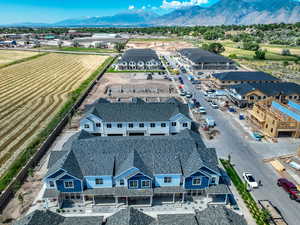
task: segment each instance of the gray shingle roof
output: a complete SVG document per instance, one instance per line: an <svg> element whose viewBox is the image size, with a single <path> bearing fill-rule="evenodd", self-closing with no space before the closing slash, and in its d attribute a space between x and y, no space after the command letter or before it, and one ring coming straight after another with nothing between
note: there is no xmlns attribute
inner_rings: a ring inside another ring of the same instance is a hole
<svg viewBox="0 0 300 225"><path fill-rule="evenodd" d="M196 216L199 225L221 225L219 224L226 225L247 225L247 221L243 217L229 209L223 206L207 206L209 207L202 211L197 211Z"/></svg>
<svg viewBox="0 0 300 225"><path fill-rule="evenodd" d="M232 71L230 72L216 73L212 75L214 77L220 80L225 81L276 81L281 80L269 74L259 71Z"/></svg>
<svg viewBox="0 0 300 225"><path fill-rule="evenodd" d="M230 86L229 88L233 89L239 94L243 96L244 95L252 91L257 90L263 93L267 96L277 96L281 94L286 96L294 94L300 94L300 85L294 83L288 82L281 82L279 83L262 83L264 84L258 83L248 83Z"/></svg>
<svg viewBox="0 0 300 225"><path fill-rule="evenodd" d="M163 215L158 215L158 225L198 225L196 218L194 214L161 214ZM199 225L201 225L200 223Z"/></svg>
<svg viewBox="0 0 300 225"><path fill-rule="evenodd" d="M131 207L129 208L123 209L111 216L107 218L107 222L106 225L149 225L155 223L155 219L143 213L138 210Z"/></svg>
<svg viewBox="0 0 300 225"><path fill-rule="evenodd" d="M231 192L226 184L217 184L219 185L214 185L210 186L206 189L206 193L209 194L231 194Z"/></svg>
<svg viewBox="0 0 300 225"><path fill-rule="evenodd" d="M188 105L182 103L177 100L171 99L165 102L155 103L154 102L148 103L143 102L139 101L135 101L130 103L121 102L111 103L107 103L97 102L89 107L87 112L95 115L101 118L105 121L110 122L137 122L166 121L170 119L171 117L180 113L190 118Z"/></svg>
<svg viewBox="0 0 300 225"><path fill-rule="evenodd" d="M124 62L122 61L128 62L132 61L138 63L139 61L143 61L145 62L153 60L160 61L158 56L154 50L150 49L128 49L130 50L126 50L125 52L122 56L120 60L120 62Z"/></svg>
<svg viewBox="0 0 300 225"><path fill-rule="evenodd" d="M100 216L94 217L65 217L53 212L49 211L36 210L34 211L28 215L13 223L13 225L101 225L103 221L103 217L98 217Z"/></svg>
<svg viewBox="0 0 300 225"><path fill-rule="evenodd" d="M218 163L215 149L210 149L206 148L199 135L187 129L176 135L170 136L151 136L147 137L143 136L111 137L107 137L79 138L82 131L74 135L63 147L64 156L54 164L49 170L48 175L53 173L62 168L76 177L80 178L83 176L108 175L115 176L128 169L133 167L137 167L146 175L151 177L155 174L181 174L186 171L190 173L193 169L198 170L200 165L204 165L218 173ZM193 168L189 168L192 164ZM191 158L191 155L196 156Z"/></svg>
<svg viewBox="0 0 300 225"><path fill-rule="evenodd" d="M196 64L207 63L233 63L233 61L223 56L215 54L211 52L198 48L185 48L185 49L178 50L180 54L186 57L194 63Z"/></svg>

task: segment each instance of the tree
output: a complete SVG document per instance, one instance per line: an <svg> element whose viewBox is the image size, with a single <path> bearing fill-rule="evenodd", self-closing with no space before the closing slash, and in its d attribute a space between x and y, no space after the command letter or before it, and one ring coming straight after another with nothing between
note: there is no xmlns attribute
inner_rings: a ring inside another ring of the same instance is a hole
<svg viewBox="0 0 300 225"><path fill-rule="evenodd" d="M58 42L58 47L61 48L63 44L63 42L64 41L60 40Z"/></svg>
<svg viewBox="0 0 300 225"><path fill-rule="evenodd" d="M288 49L282 49L281 54L282 55L287 56L291 55L290 50Z"/></svg>
<svg viewBox="0 0 300 225"><path fill-rule="evenodd" d="M296 41L296 45L299 46L300 46L300 39L299 37Z"/></svg>
<svg viewBox="0 0 300 225"><path fill-rule="evenodd" d="M266 52L260 49L256 51L255 50L255 54L253 58L256 59L261 60L265 60L265 58Z"/></svg>
<svg viewBox="0 0 300 225"><path fill-rule="evenodd" d="M72 46L77 48L77 47L81 46L80 45L78 40L73 40L72 45Z"/></svg>
<svg viewBox="0 0 300 225"><path fill-rule="evenodd" d="M219 43L211 43L210 45L209 43L208 50L208 51L218 54L219 54L225 51L225 49L223 45Z"/></svg>
<svg viewBox="0 0 300 225"><path fill-rule="evenodd" d="M251 51L258 51L260 47L259 44L258 44L255 42L243 42L242 47L243 49Z"/></svg>
<svg viewBox="0 0 300 225"><path fill-rule="evenodd" d="M115 44L114 48L119 52L120 52L125 48L126 44L124 43L119 43L119 42Z"/></svg>
<svg viewBox="0 0 300 225"><path fill-rule="evenodd" d="M214 31L208 31L203 34L203 38L206 40L216 40L222 36L218 33Z"/></svg>

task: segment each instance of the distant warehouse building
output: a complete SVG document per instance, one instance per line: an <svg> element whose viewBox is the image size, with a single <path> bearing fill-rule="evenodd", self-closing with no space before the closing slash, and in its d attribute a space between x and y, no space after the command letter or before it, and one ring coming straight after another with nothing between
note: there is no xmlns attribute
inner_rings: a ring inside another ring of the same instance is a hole
<svg viewBox="0 0 300 225"><path fill-rule="evenodd" d="M283 98L287 100L300 100L300 85L294 83L288 82L280 82L278 83L246 83L235 85L229 86L227 90L228 96L235 104L241 107L245 106L250 105L260 100L265 99L269 97L272 97L276 99Z"/></svg>
<svg viewBox="0 0 300 225"><path fill-rule="evenodd" d="M191 69L195 71L208 70L227 70L236 69L234 61L230 60L230 59L220 55L207 51L197 48L186 48L178 51L178 52L183 60L189 64Z"/></svg>
<svg viewBox="0 0 300 225"><path fill-rule="evenodd" d="M214 83L217 87L222 88L227 87L231 85L241 84L248 83L276 83L281 82L281 80L269 74L263 72L257 71L232 71L230 72L216 73L212 75L212 78Z"/></svg>
<svg viewBox="0 0 300 225"><path fill-rule="evenodd" d="M117 69L120 70L158 70L163 69L162 63L161 62L158 56L154 50L150 49L128 49L122 56L119 60L117 64Z"/></svg>

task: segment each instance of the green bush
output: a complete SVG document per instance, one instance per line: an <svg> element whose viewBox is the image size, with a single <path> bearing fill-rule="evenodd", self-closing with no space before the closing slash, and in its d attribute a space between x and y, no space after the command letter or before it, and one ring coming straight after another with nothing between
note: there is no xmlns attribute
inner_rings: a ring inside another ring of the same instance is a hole
<svg viewBox="0 0 300 225"><path fill-rule="evenodd" d="M70 110L79 98L87 89L92 82L97 78L98 74L102 72L107 66L112 63L113 59L112 57L108 57L102 65L98 67L98 69L91 74L80 86L69 95L69 99L66 102L61 108L60 110L53 118L49 123L26 148L22 152L0 179L0 192L4 190L18 173L22 168L34 154L51 133L56 127L59 123ZM16 183L14 186L14 191L18 190L22 184Z"/></svg>

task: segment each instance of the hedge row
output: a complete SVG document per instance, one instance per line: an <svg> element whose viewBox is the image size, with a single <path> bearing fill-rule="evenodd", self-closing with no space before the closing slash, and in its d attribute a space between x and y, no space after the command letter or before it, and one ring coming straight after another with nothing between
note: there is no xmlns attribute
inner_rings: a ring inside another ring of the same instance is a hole
<svg viewBox="0 0 300 225"><path fill-rule="evenodd" d="M78 88L69 94L69 98L65 104L64 104L60 110L49 123L37 136L24 150L12 164L4 175L0 179L0 192L4 190L27 162L37 151L41 145L54 130L60 122L70 111L74 105L86 91L94 80L96 79L98 75L104 71L108 65L110 65L114 58L110 57L101 65L98 69L91 74Z"/></svg>
<svg viewBox="0 0 300 225"><path fill-rule="evenodd" d="M247 185L242 181L240 177L237 173L232 164L228 160L220 159L220 160L231 180L237 189L240 195L243 199L253 217L258 225L270 225L267 221L266 214L264 211L259 208L256 202L253 198L252 196L247 189Z"/></svg>

